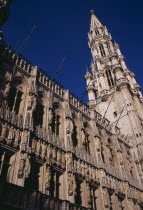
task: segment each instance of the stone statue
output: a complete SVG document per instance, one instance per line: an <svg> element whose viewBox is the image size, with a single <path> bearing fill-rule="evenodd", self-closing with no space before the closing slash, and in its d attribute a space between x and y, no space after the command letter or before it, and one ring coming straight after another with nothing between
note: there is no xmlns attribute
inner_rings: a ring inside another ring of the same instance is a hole
<svg viewBox="0 0 143 210"><path fill-rule="evenodd" d="M48 118L49 122L50 125L53 121L53 112L52 108L49 108Z"/></svg>
<svg viewBox="0 0 143 210"><path fill-rule="evenodd" d="M27 108L29 111L32 107L34 100L33 95L31 93L28 98L27 107Z"/></svg>
<svg viewBox="0 0 143 210"><path fill-rule="evenodd" d="M46 156L47 147L45 143L46 142L43 142L42 147L42 149L41 156L44 157Z"/></svg>
<svg viewBox="0 0 143 210"><path fill-rule="evenodd" d="M9 96L8 95L10 90L10 83L7 83L5 87L5 90L3 91L3 95L5 98Z"/></svg>
<svg viewBox="0 0 143 210"><path fill-rule="evenodd" d="M66 153L62 152L62 164L65 165L66 163L65 154Z"/></svg>
<svg viewBox="0 0 143 210"><path fill-rule="evenodd" d="M61 151L59 149L57 152L57 162L60 163L61 163Z"/></svg>
<svg viewBox="0 0 143 210"><path fill-rule="evenodd" d="M95 147L97 151L100 151L101 149L101 142L99 137L97 136L93 137L95 138Z"/></svg>
<svg viewBox="0 0 143 210"><path fill-rule="evenodd" d="M68 152L67 155L67 166L72 166L72 160L71 153Z"/></svg>
<svg viewBox="0 0 143 210"><path fill-rule="evenodd" d="M7 134L8 127L7 123L4 123L2 126L2 130L0 139L1 141L5 139Z"/></svg>
<svg viewBox="0 0 143 210"><path fill-rule="evenodd" d="M111 149L108 145L106 148L107 155L110 163L112 166L113 164L113 158L112 154Z"/></svg>
<svg viewBox="0 0 143 210"><path fill-rule="evenodd" d="M52 158L52 150L50 144L48 144L47 149L47 158L50 159Z"/></svg>
<svg viewBox="0 0 143 210"><path fill-rule="evenodd" d="M12 125L9 130L8 138L6 138L10 141L12 141L14 138L14 129Z"/></svg>
<svg viewBox="0 0 143 210"><path fill-rule="evenodd" d="M85 144L85 139L86 141L85 132L83 128L81 130L81 140L83 147Z"/></svg>
<svg viewBox="0 0 143 210"><path fill-rule="evenodd" d="M91 190L88 182L87 185L87 201L89 205L91 202Z"/></svg>
<svg viewBox="0 0 143 210"><path fill-rule="evenodd" d="M25 173L26 179L30 173L31 167L30 161L30 157L28 157L26 163Z"/></svg>
<svg viewBox="0 0 143 210"><path fill-rule="evenodd" d="M77 193L77 185L75 176L73 176L73 190L75 196Z"/></svg>
<svg viewBox="0 0 143 210"><path fill-rule="evenodd" d="M41 141L39 139L36 145L36 154L39 155L41 151Z"/></svg>
<svg viewBox="0 0 143 210"><path fill-rule="evenodd" d="M55 162L57 158L57 152L55 147L53 147L52 152L52 158Z"/></svg>
<svg viewBox="0 0 143 210"><path fill-rule="evenodd" d="M73 178L71 173L68 173L68 179L67 177L68 181L68 192L69 196L72 196L73 192Z"/></svg>
<svg viewBox="0 0 143 210"><path fill-rule="evenodd" d="M25 123L26 128L29 128L30 124L30 113L27 113Z"/></svg>
<svg viewBox="0 0 143 210"><path fill-rule="evenodd" d="M47 166L46 170L45 179L45 185L47 190L51 189L50 188L51 176L51 171L50 166Z"/></svg>
<svg viewBox="0 0 143 210"><path fill-rule="evenodd" d="M24 157L20 159L19 164L18 176L19 178L23 178L24 172L25 162L25 158Z"/></svg>
<svg viewBox="0 0 143 210"><path fill-rule="evenodd" d="M77 170L77 162L74 158L74 169Z"/></svg>
<svg viewBox="0 0 143 210"><path fill-rule="evenodd" d="M34 154L36 147L36 141L33 137L32 142L31 150Z"/></svg>
<svg viewBox="0 0 143 210"><path fill-rule="evenodd" d="M66 129L67 133L73 132L73 123L71 119L69 118L67 118L66 121Z"/></svg>
<svg viewBox="0 0 143 210"><path fill-rule="evenodd" d="M26 129L23 134L23 139L22 143L26 145L28 141L29 133Z"/></svg>
<svg viewBox="0 0 143 210"><path fill-rule="evenodd" d="M80 159L78 159L77 164L77 169L78 173L82 174L80 173L82 173L82 169L80 161Z"/></svg>
<svg viewBox="0 0 143 210"><path fill-rule="evenodd" d="M104 200L103 201L106 208L110 206L110 200L108 190L106 188L102 188L103 198Z"/></svg>
<svg viewBox="0 0 143 210"><path fill-rule="evenodd" d="M21 137L21 133L19 129L17 129L15 133L15 139L14 143L19 144L20 142Z"/></svg>

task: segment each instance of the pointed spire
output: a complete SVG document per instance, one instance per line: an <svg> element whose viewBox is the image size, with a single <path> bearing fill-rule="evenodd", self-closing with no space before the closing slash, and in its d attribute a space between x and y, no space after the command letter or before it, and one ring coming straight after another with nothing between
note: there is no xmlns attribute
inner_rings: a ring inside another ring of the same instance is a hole
<svg viewBox="0 0 143 210"><path fill-rule="evenodd" d="M94 10L90 10L91 16L90 30L92 30L96 27L100 27L103 25L101 23L95 15L94 12Z"/></svg>

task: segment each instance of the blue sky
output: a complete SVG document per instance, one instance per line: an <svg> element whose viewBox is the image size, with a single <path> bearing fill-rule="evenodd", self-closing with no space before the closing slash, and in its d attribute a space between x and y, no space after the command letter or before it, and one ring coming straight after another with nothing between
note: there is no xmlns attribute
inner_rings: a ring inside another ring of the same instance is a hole
<svg viewBox="0 0 143 210"><path fill-rule="evenodd" d="M108 0L72 0L67 1L63 0L19 0L14 0L10 8L10 17L3 27L5 41L10 44L13 48L18 49L31 30L34 24L37 24L37 27L31 38L22 53L26 57L32 61L32 65L37 65L51 75L53 75L65 54L67 58L56 78L59 82L63 84L65 88L73 92L80 98L85 89L85 84L84 77L86 66L90 66L91 56L90 50L88 47L88 42L87 35L89 30L90 20L90 10L94 9L96 15L103 24L106 25L113 38L120 46L122 52L126 60L127 65L131 71L133 71L136 75L138 83L143 87L143 58L142 54L143 50L143 4L142 0L122 0L118 1Z"/></svg>

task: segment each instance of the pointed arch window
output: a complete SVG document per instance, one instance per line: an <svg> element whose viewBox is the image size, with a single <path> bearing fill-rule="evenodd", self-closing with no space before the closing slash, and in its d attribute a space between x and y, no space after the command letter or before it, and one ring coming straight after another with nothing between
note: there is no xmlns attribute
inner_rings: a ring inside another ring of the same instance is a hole
<svg viewBox="0 0 143 210"><path fill-rule="evenodd" d="M114 86L115 85L114 81L112 77L111 70L109 69L106 70L106 75L109 87Z"/></svg>
<svg viewBox="0 0 143 210"><path fill-rule="evenodd" d="M99 47L101 55L101 56L105 56L106 54L105 55L105 50L103 44L100 44Z"/></svg>

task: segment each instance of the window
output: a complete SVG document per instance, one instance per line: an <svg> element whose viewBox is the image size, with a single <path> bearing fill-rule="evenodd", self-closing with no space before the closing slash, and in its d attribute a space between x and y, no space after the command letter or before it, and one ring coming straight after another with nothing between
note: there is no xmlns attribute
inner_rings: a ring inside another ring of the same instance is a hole
<svg viewBox="0 0 143 210"><path fill-rule="evenodd" d="M97 30L99 29L95 30L95 34L98 35L99 35L99 30Z"/></svg>
<svg viewBox="0 0 143 210"><path fill-rule="evenodd" d="M117 116L117 112L116 111L114 112L113 113L115 119Z"/></svg>
<svg viewBox="0 0 143 210"><path fill-rule="evenodd" d="M109 87L113 86L114 84L114 83L110 69L108 69L107 71L106 69L106 73L105 71L107 79Z"/></svg>
<svg viewBox="0 0 143 210"><path fill-rule="evenodd" d="M44 106L38 102L37 101L36 110L34 112L34 124L35 126L39 126L42 127L43 123L43 118L44 110Z"/></svg>
<svg viewBox="0 0 143 210"><path fill-rule="evenodd" d="M100 49L101 56L105 56L106 55L105 52L104 47L101 43L101 45L99 45L99 49Z"/></svg>
<svg viewBox="0 0 143 210"><path fill-rule="evenodd" d="M10 110L11 111L15 111L17 115L19 112L19 110L22 99L22 95L23 93L19 90L17 89L13 86L10 90L8 100L8 106Z"/></svg>
<svg viewBox="0 0 143 210"><path fill-rule="evenodd" d="M53 170L52 173L51 180L50 191L50 195L54 197L59 198L59 194L60 186L61 185L59 179L60 181L60 178L61 174L57 171Z"/></svg>

